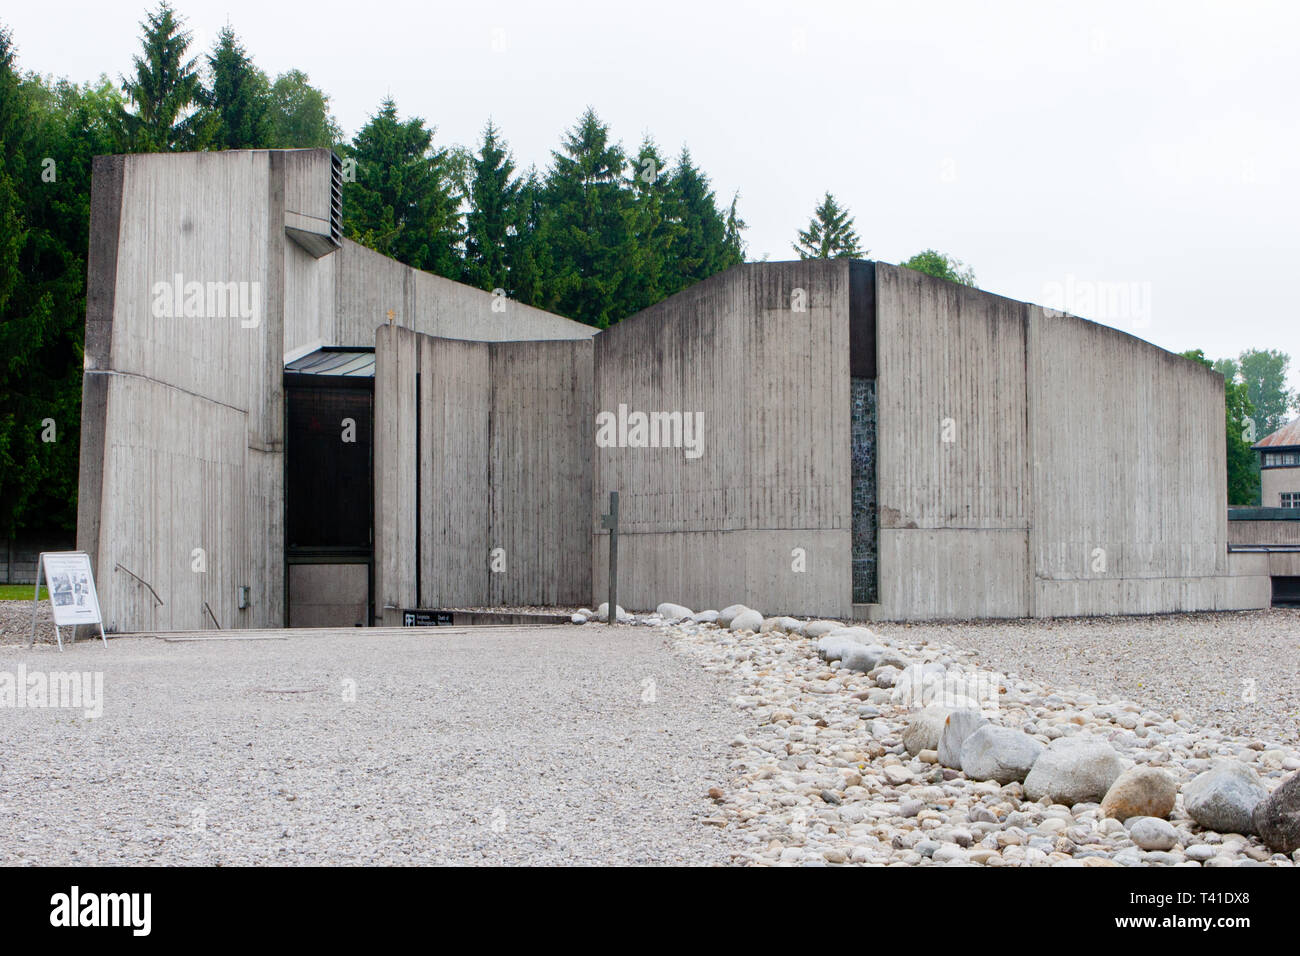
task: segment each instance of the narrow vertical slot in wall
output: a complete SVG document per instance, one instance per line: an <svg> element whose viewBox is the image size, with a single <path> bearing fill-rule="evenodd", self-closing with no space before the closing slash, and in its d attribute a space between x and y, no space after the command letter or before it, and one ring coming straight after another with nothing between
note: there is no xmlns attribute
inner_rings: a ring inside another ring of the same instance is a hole
<svg viewBox="0 0 1300 956"><path fill-rule="evenodd" d="M879 537L876 468L877 441L876 338L875 262L853 260L850 264L850 360L851 524L852 603L856 605L879 604L878 541Z"/></svg>

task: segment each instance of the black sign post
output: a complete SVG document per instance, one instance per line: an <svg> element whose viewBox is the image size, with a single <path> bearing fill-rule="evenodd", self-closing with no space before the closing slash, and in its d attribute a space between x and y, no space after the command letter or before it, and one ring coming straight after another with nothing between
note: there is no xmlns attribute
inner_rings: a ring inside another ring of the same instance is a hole
<svg viewBox="0 0 1300 956"><path fill-rule="evenodd" d="M617 552L619 500L619 493L615 491L610 491L610 510L608 514L602 515L602 528L609 530L609 590L607 623L614 624L617 620Z"/></svg>

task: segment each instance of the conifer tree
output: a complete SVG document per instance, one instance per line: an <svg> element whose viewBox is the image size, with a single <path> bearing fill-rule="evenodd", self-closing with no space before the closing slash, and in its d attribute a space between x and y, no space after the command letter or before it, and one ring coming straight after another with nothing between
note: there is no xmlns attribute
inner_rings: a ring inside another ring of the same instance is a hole
<svg viewBox="0 0 1300 956"><path fill-rule="evenodd" d="M271 119L270 84L265 74L254 65L228 24L222 29L213 50L207 57L211 85L200 89L198 99L202 106L197 122L200 140L210 149L237 149L264 148L270 145L272 134Z"/></svg>
<svg viewBox="0 0 1300 956"><path fill-rule="evenodd" d="M728 247L726 216L719 210L707 176L695 165L688 149L683 148L674 171L671 184L673 212L678 228L673 257L672 273L664 292L671 294L738 263L741 257ZM744 225L737 220L737 230Z"/></svg>
<svg viewBox="0 0 1300 956"><path fill-rule="evenodd" d="M638 255L629 281L627 309L629 313L641 310L664 298L672 269L672 261L681 232L680 223L675 219L671 175L667 162L652 139L646 136L630 168L630 186L632 194L633 224L638 246Z"/></svg>
<svg viewBox="0 0 1300 956"><path fill-rule="evenodd" d="M510 276L510 248L524 222L521 205L521 185L514 176L515 167L507 145L500 138L497 128L489 121L478 153L471 158L468 189L470 205L466 218L465 252L463 273L465 282L487 290L505 289L509 295L514 292Z"/></svg>
<svg viewBox="0 0 1300 956"><path fill-rule="evenodd" d="M355 160L356 179L344 186L345 230L348 236L374 250L416 268L455 279L460 277L459 247L461 240L459 203L451 173L448 150L432 148L433 133L418 116L405 121L399 119L395 102L389 97L355 137L347 154Z"/></svg>
<svg viewBox="0 0 1300 956"><path fill-rule="evenodd" d="M192 34L182 29L183 22L164 0L156 11L148 14L143 24L143 54L134 58L134 72L131 78L123 80L122 89L131 108L121 108L119 115L128 149L135 152L152 152L191 148L196 140L193 119L193 109L200 91L200 81L194 58L186 59Z"/></svg>
<svg viewBox="0 0 1300 956"><path fill-rule="evenodd" d="M632 268L638 253L634 229L635 217L632 198L623 178L627 160L621 146L610 142L608 128L590 107L565 137L547 177L540 234L552 258L546 296L549 309L602 329L627 314L631 304Z"/></svg>
<svg viewBox="0 0 1300 956"><path fill-rule="evenodd" d="M798 231L798 241L793 247L801 259L828 258L862 258L868 251L859 249L859 240L854 228L854 222L847 209L841 209L831 193L827 192L822 202L816 209L807 229Z"/></svg>

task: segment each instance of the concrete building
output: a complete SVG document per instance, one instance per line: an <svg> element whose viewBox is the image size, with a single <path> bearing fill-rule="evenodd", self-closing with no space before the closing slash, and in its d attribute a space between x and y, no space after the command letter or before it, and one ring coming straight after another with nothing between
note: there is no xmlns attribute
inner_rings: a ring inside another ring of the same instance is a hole
<svg viewBox="0 0 1300 956"><path fill-rule="evenodd" d="M1300 606L1300 418L1262 439L1254 447L1260 453L1261 473L1261 506L1256 508L1234 507L1229 509L1229 547L1234 553L1248 555L1266 569L1272 583L1272 604L1277 605Z"/></svg>
<svg viewBox="0 0 1300 956"><path fill-rule="evenodd" d="M744 601L771 613L890 619L1047 616L1265 607L1271 598L1267 556L1229 552L1221 376L1116 330L881 263L844 260L740 265L602 331L405 267L341 238L339 165L328 151L257 151L99 158L93 190L78 542L92 554L110 630L401 623L406 610L489 605L573 605L604 600L607 534L599 521L611 490L620 492L620 603L637 610L670 600L702 608Z"/></svg>
<svg viewBox="0 0 1300 956"><path fill-rule="evenodd" d="M596 330L391 261L341 237L340 164L327 149L97 157L94 166L77 545L92 555L106 628L123 631L368 623L374 547L391 548L395 531L372 536L372 528L407 528L416 520L410 501L381 499L385 510L371 516L373 474L388 475L400 450L372 422L374 355L368 375L323 361L332 349L374 353L377 329L399 328L426 336L486 343L508 340L588 341ZM286 541L286 513L298 536ZM303 428L289 435L286 423L300 420Z"/></svg>
<svg viewBox="0 0 1300 956"><path fill-rule="evenodd" d="M1261 476L1261 507L1300 508L1300 417L1253 445L1260 454Z"/></svg>

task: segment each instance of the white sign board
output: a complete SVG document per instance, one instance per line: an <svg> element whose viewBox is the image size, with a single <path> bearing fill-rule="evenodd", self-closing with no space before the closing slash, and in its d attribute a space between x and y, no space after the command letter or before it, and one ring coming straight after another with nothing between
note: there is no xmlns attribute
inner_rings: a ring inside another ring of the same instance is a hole
<svg viewBox="0 0 1300 956"><path fill-rule="evenodd" d="M84 624L98 624L106 647L100 610L89 555L84 552L52 552L39 555L33 611L32 643L35 638L36 616L42 572L46 581L59 647L63 649L59 626L73 626L73 641L75 641L75 626Z"/></svg>

